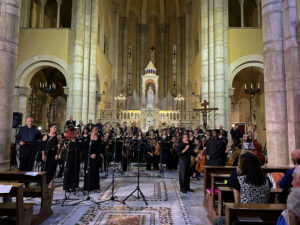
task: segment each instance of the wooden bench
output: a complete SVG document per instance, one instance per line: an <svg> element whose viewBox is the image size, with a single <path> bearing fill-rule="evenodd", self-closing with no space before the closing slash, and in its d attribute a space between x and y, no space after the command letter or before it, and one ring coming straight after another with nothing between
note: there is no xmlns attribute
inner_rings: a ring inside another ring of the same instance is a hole
<svg viewBox="0 0 300 225"><path fill-rule="evenodd" d="M34 204L32 203L24 203L23 200L23 183L0 183L2 185L12 185L12 187L9 193L0 193L1 198L2 197L15 197L17 202L13 203L0 203L0 215L3 216L15 217L16 219L16 225L29 225L32 223L33 213L33 208Z"/></svg>
<svg viewBox="0 0 300 225"><path fill-rule="evenodd" d="M283 204L245 204L237 203L239 204L233 203L225 203L225 215L226 225L231 225L234 221L234 223L238 224L242 223L236 218L241 217L257 217L261 219L263 221L262 224L276 224L278 219L281 214L281 212L285 210L287 205ZM252 224L256 224L258 223L254 223Z"/></svg>
<svg viewBox="0 0 300 225"><path fill-rule="evenodd" d="M25 175L26 171L0 171L0 181L6 181L29 182L36 182L41 186L38 188L24 188L24 197L28 197L41 198L41 207L39 213L33 215L32 225L40 224L41 223L46 219L53 214L51 207L52 202L53 198L53 188L49 189L47 184L46 183L46 172L40 172L35 176L33 176Z"/></svg>
<svg viewBox="0 0 300 225"><path fill-rule="evenodd" d="M224 214L223 207L225 202L230 203L234 203L234 197L233 188L231 187L218 187L218 212L218 216L223 216ZM278 204L277 197L277 195L281 193L283 189L279 188L271 188L270 191L270 200L271 198L274 202L271 201L270 203L273 203Z"/></svg>

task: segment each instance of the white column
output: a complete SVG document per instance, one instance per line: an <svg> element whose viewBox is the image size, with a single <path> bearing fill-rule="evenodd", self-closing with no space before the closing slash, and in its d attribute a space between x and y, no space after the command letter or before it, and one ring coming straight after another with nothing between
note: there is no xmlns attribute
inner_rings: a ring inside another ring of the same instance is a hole
<svg viewBox="0 0 300 225"><path fill-rule="evenodd" d="M268 164L279 166L289 164L289 158L287 142L288 138L287 133L287 117L286 92L284 68L283 30L282 17L282 0L262 0L263 35L264 51L264 72L265 104L266 126L266 136L268 148Z"/></svg>
<svg viewBox="0 0 300 225"><path fill-rule="evenodd" d="M60 14L61 8L62 0L56 0L57 2L57 19L56 23L57 21L56 28L58 28L60 27Z"/></svg>
<svg viewBox="0 0 300 225"><path fill-rule="evenodd" d="M14 76L16 68L19 34L19 21L21 1L19 0L2 0L0 6L0 47L1 45L0 54L0 78L1 76L0 91L1 100L0 109L0 169L4 170L8 168L10 144L11 144L10 135L12 123L12 115L14 87Z"/></svg>
<svg viewBox="0 0 300 225"><path fill-rule="evenodd" d="M300 148L300 140L299 136L300 132L300 117L299 112L300 98L299 100L300 93L300 89L299 84L300 80L299 61L299 56L296 31L297 15L296 0L284 0L282 4L283 6L283 27L284 43L285 67L286 80L287 102L288 137L288 142L289 154L295 149Z"/></svg>
<svg viewBox="0 0 300 225"><path fill-rule="evenodd" d="M89 95L88 114L88 118L94 120L92 121L96 121L96 104L97 106L96 100L97 80L97 53L97 49L98 19L98 12L99 0L92 0L91 28L90 53L90 59L89 66L90 70L89 83Z"/></svg>
<svg viewBox="0 0 300 225"><path fill-rule="evenodd" d="M225 125L225 68L225 62L224 53L225 55L224 46L224 0L215 0L214 9L214 32L215 32L214 36L215 54L215 89L215 107L219 108L215 113L216 127L219 127L219 125Z"/></svg>
<svg viewBox="0 0 300 225"><path fill-rule="evenodd" d="M241 20L241 27L244 27L244 0L239 0L240 6Z"/></svg>
<svg viewBox="0 0 300 225"><path fill-rule="evenodd" d="M261 28L261 0L255 0L257 5L257 16L258 24L258 28Z"/></svg>
<svg viewBox="0 0 300 225"><path fill-rule="evenodd" d="M209 57L209 73L208 77L209 91L209 99L208 99L210 108L215 106L215 75L214 58L215 52L214 47L215 49L214 42L214 34L215 36L214 27L214 0L209 0L209 20L208 25L209 25L208 29L209 33L209 53L208 51ZM209 114L208 112L208 125L212 128L216 127L215 126L215 121L214 112L210 112ZM205 100L207 99L203 99L203 101Z"/></svg>
<svg viewBox="0 0 300 225"><path fill-rule="evenodd" d="M201 69L202 73L202 86L201 91L203 100L208 100L208 84L209 70L208 59L209 55L208 51L209 49L208 42L209 44L208 21L208 0L201 0L201 32L202 36L201 39L202 61L201 65L202 65Z"/></svg>
<svg viewBox="0 0 300 225"><path fill-rule="evenodd" d="M72 44L73 44L72 48L71 65L72 75L71 73L72 86L71 91L72 101L70 101L71 107L72 108L71 113L74 119L78 121L82 118L82 98L83 76L83 69L84 41L84 27L85 7L84 0L74 0L73 2L75 9L72 13L72 23L73 27L72 28L73 36Z"/></svg>
<svg viewBox="0 0 300 225"><path fill-rule="evenodd" d="M44 19L45 7L47 0L40 0L41 5L40 18L40 22L39 27L42 28L44 27Z"/></svg>

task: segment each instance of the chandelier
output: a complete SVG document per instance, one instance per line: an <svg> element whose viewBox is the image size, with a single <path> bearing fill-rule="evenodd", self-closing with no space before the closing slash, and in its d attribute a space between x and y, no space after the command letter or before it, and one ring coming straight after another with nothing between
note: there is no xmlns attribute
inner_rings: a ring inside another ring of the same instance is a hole
<svg viewBox="0 0 300 225"><path fill-rule="evenodd" d="M40 82L40 90L45 93L49 94L55 91L57 87L56 83L52 82L46 83L48 82Z"/></svg>

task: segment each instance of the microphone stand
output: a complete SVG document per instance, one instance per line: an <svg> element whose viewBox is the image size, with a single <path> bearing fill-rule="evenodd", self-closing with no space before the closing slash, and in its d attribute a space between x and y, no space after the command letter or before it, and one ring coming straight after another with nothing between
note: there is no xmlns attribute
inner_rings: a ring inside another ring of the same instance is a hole
<svg viewBox="0 0 300 225"><path fill-rule="evenodd" d="M120 201L116 199L115 190L115 163L116 149L117 137L115 136L114 150L113 157L113 166L112 181L112 185L111 196L110 198L99 202L99 204L106 202L113 201L118 202L124 204L126 204L122 201Z"/></svg>
<svg viewBox="0 0 300 225"><path fill-rule="evenodd" d="M143 139L139 139L137 140L138 146L138 172L137 181L137 185L136 189L131 192L128 196L123 199L122 203L125 204L126 200L131 196L132 196L137 199L140 199L142 196L142 198L146 205L148 205L148 204L144 195L140 188L140 171L139 169L140 165L139 167L140 161L140 153L141 149L140 148L142 140ZM137 197L136 197L133 195L136 191L137 193Z"/></svg>

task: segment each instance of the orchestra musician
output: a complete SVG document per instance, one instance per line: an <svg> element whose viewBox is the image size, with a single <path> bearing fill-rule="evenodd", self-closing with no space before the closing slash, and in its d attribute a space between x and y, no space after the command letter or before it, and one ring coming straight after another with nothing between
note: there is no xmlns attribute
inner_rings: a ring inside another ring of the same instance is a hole
<svg viewBox="0 0 300 225"><path fill-rule="evenodd" d="M169 156L167 162L167 168L170 170L177 170L178 164L178 159L177 148L178 144L176 136L174 136L173 135L172 140L170 144L170 149Z"/></svg>
<svg viewBox="0 0 300 225"><path fill-rule="evenodd" d="M49 188L52 188L54 179L56 174L56 169L58 157L58 150L60 146L56 133L57 129L55 124L50 124L49 129L49 134L45 135L44 136L42 140L45 144L45 148L42 151L42 159L44 162L44 166L43 171L47 171L46 181L48 185Z"/></svg>

